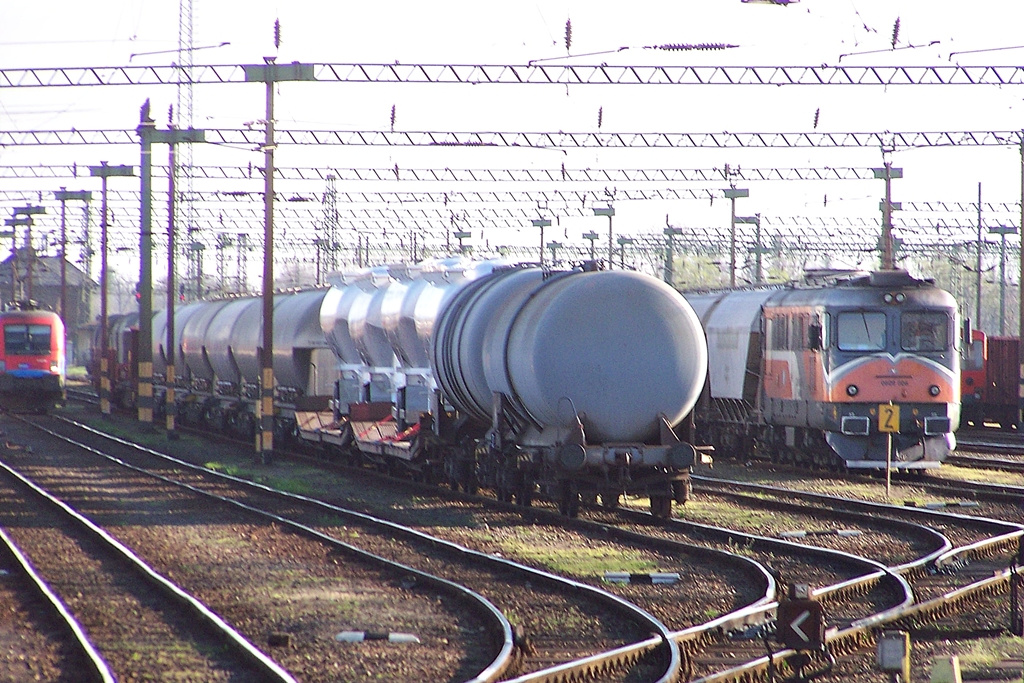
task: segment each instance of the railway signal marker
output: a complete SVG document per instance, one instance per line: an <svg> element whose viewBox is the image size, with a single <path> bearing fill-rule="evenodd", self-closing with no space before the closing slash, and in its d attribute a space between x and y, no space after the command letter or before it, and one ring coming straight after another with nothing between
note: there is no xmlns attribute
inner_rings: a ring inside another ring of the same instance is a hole
<svg viewBox="0 0 1024 683"><path fill-rule="evenodd" d="M823 614L821 605L814 600L787 600L779 603L777 618L777 639L787 647L796 650L816 650L821 648L824 638Z"/></svg>
<svg viewBox="0 0 1024 683"><path fill-rule="evenodd" d="M892 433L900 431L900 406L892 404L879 404L878 419L878 427L880 432Z"/></svg>

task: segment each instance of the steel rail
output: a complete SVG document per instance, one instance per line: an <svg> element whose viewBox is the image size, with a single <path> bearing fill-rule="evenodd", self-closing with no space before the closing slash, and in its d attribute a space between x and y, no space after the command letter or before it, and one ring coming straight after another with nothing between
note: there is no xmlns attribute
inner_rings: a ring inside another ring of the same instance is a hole
<svg viewBox="0 0 1024 683"><path fill-rule="evenodd" d="M240 653L269 680L280 681L284 683L297 683L293 677L221 618L193 596L157 572L128 548L90 520L44 490L23 475L0 460L0 468L37 496L45 500L79 525L97 540L126 561L149 582L172 599L189 610L205 624L223 636L230 646Z"/></svg>
<svg viewBox="0 0 1024 683"><path fill-rule="evenodd" d="M853 623L847 628L826 633L826 648L852 650L870 643L879 627L897 625L904 620L933 615L952 608L961 603L979 596L993 593L1008 587L1013 576L1024 574L1024 567L1004 570L995 575L974 582L927 601L884 611ZM736 683L753 680L769 668L797 654L795 650L783 650L710 675L696 680L691 683Z"/></svg>
<svg viewBox="0 0 1024 683"><path fill-rule="evenodd" d="M116 683L116 678L105 661L88 638L81 625L38 573L5 530L0 527L0 540L14 559L23 574L43 598L44 602L50 606L70 633L85 657L89 670L85 675L91 680L96 680L102 683Z"/></svg>
<svg viewBox="0 0 1024 683"><path fill-rule="evenodd" d="M249 488L286 500L300 502L345 517L434 545L484 564L497 565L545 584L587 593L595 600L627 614L657 635L658 644L653 648L666 650L664 681L673 681L680 671L680 653L667 628L661 621L647 611L616 595L592 586L503 558L470 549L460 545L399 524L327 503L314 498L278 490L268 486L211 470L104 433L72 420L60 417L59 419L84 430L161 459L183 468ZM504 641L501 650L490 665L473 680L481 682L496 680L510 666L515 644L510 625L504 615L481 596L462 588L485 601L492 613L503 620ZM631 657L651 649L648 641L619 648ZM272 517L281 523L303 531L307 528L293 521L253 508L254 512ZM144 473L162 480L161 475L138 469ZM198 492L218 499L220 497L197 488ZM329 536L322 536L344 546L348 545ZM177 485L192 488L184 483L169 481ZM248 507L241 503L225 499L241 507ZM307 530L319 536L321 532Z"/></svg>

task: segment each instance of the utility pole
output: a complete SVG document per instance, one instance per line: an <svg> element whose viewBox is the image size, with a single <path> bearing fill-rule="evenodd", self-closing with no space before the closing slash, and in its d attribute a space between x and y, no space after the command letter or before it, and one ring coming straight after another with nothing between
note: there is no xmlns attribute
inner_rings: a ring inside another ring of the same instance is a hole
<svg viewBox="0 0 1024 683"><path fill-rule="evenodd" d="M1018 339L1024 339L1024 131L1021 131L1020 150L1020 189L1021 209L1020 222L1022 239L1019 251L1018 288ZM1018 363L1019 367L1018 382L1018 416L1020 408L1024 403L1024 343L1018 343ZM964 342L969 343L970 339Z"/></svg>
<svg viewBox="0 0 1024 683"><path fill-rule="evenodd" d="M540 248L539 252L540 258L540 266L543 267L544 263L544 251L545 247L544 236L544 229L552 224L549 219L538 218L532 220L532 226L540 228Z"/></svg>
<svg viewBox="0 0 1024 683"><path fill-rule="evenodd" d="M674 286L674 237L682 235L682 229L668 226L662 231L666 238L666 257L663 276L665 282L671 286ZM666 214L666 224L668 224L668 217Z"/></svg>
<svg viewBox="0 0 1024 683"><path fill-rule="evenodd" d="M595 250L595 243L599 236L595 231L588 231L590 232L583 233L582 237L590 242L589 253L591 261L594 261L596 257Z"/></svg>
<svg viewBox="0 0 1024 683"><path fill-rule="evenodd" d="M754 250L755 258L754 283L758 285L762 283L762 255L763 251L761 245L761 223L760 212L753 216L741 217L736 217L734 221L738 224L751 224L755 225L755 243Z"/></svg>
<svg viewBox="0 0 1024 683"><path fill-rule="evenodd" d="M608 269L611 270L613 266L614 249L613 232L613 225L612 223L615 212L614 207L609 204L606 208L594 208L593 212L595 216L608 216Z"/></svg>
<svg viewBox="0 0 1024 683"><path fill-rule="evenodd" d="M552 267L556 267L558 263L557 254L558 250L563 246L561 242L555 241L549 241L546 246L551 252L552 263Z"/></svg>
<svg viewBox="0 0 1024 683"><path fill-rule="evenodd" d="M165 400L165 424L168 440L174 440L178 438L176 430L176 385L175 311L175 284L176 182L177 160L176 155L177 143L205 142L205 131L190 129L178 131L172 123L167 131L150 130L149 134L154 142L168 143L168 184L168 225L167 229L168 253L166 295L166 335L165 352L166 358L165 383L166 387ZM152 361L152 341L150 337L150 361Z"/></svg>
<svg viewBox="0 0 1024 683"><path fill-rule="evenodd" d="M892 211L900 207L891 201L891 180L903 178L902 168L894 168L890 159L891 149L882 148L884 167L871 169L876 179L883 179L885 183L885 196L881 207L883 216L882 225L881 248L881 270L891 270L895 268L892 228Z"/></svg>
<svg viewBox="0 0 1024 683"><path fill-rule="evenodd" d="M616 239L620 249L620 269L625 270L625 248L627 244L633 244L635 239L623 236Z"/></svg>
<svg viewBox="0 0 1024 683"><path fill-rule="evenodd" d="M138 420L145 425L152 425L154 404L153 397L152 272L152 149L153 143L174 145L180 142L205 142L205 130L157 130L155 122L150 116L150 103L147 98L140 111L140 123L137 129L141 148L140 171L141 184L140 191L140 245L138 379ZM171 208L169 230L173 232L173 210ZM174 167L173 163L169 171L173 184ZM169 283L169 296L173 296L173 283ZM169 255L169 261L173 261L173 243ZM174 202L173 189L169 201ZM168 309L168 317L173 312Z"/></svg>
<svg viewBox="0 0 1024 683"><path fill-rule="evenodd" d="M273 261L274 141L274 88L276 83L286 81L314 81L313 64L301 64L296 62L286 65L276 65L274 57L264 57L264 65L243 65L246 82L262 82L266 84L266 133L264 146L265 162L265 223L262 304L263 327L261 373L261 400L259 404L259 417L261 429L258 439L259 458L264 465L272 462L274 415L273 328Z"/></svg>
<svg viewBox="0 0 1024 683"><path fill-rule="evenodd" d="M983 269L983 254L982 250L983 244L982 194L981 189L981 181L978 185L977 218L977 240L976 244L977 248L976 269L976 306L975 313L977 326L981 328Z"/></svg>
<svg viewBox="0 0 1024 683"><path fill-rule="evenodd" d="M11 231L8 236L12 237L11 266L11 304L15 305L21 296L19 291L17 269L18 256L17 241L17 228L23 226L27 226L31 224L31 216L20 216L16 214L11 218L5 220L5 226L10 227Z"/></svg>
<svg viewBox="0 0 1024 683"><path fill-rule="evenodd" d="M1002 225L989 228L988 233L1000 235L1001 239L1000 250L1000 290L999 307L1000 335L1006 335L1006 329L1005 290L1006 288L1006 236L1018 233L1016 226L1007 226Z"/></svg>
<svg viewBox="0 0 1024 683"><path fill-rule="evenodd" d="M14 217L25 216L28 220L23 224L26 226L25 247L27 257L26 274L26 280L27 284L25 297L29 300L33 300L33 271L35 256L34 249L32 245L31 228L34 221L33 216L47 213L45 207L32 205L14 208Z"/></svg>
<svg viewBox="0 0 1024 683"><path fill-rule="evenodd" d="M60 288L59 313L65 324L65 347L68 329L76 329L80 321L77 313L74 321L69 320L67 308L67 256L66 251L67 243L66 220L66 202L74 200L87 202L91 201L91 191L68 191L64 186L58 191L54 192L54 198L61 203L60 224ZM80 308L76 308L76 312L80 311ZM74 328L72 328L72 322L74 322Z"/></svg>
<svg viewBox="0 0 1024 683"><path fill-rule="evenodd" d="M108 239L108 223L107 178L117 176L134 176L134 168L129 165L109 166L106 161L102 161L100 166L90 166L90 175L101 177L101 255L100 278L101 313L100 318L100 399L101 416L108 419L111 413L110 396L111 387L110 374L110 360L108 330Z"/></svg>
<svg viewBox="0 0 1024 683"><path fill-rule="evenodd" d="M737 266L736 259L736 199L749 197L749 190L732 186L724 191L725 197L730 199L731 204L730 223L730 287L736 287L736 270Z"/></svg>

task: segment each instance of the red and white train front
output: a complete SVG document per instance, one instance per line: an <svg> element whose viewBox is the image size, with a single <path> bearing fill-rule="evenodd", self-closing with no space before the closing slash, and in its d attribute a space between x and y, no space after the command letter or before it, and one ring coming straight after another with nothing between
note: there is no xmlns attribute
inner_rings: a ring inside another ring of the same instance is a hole
<svg viewBox="0 0 1024 683"><path fill-rule="evenodd" d="M59 316L53 312L38 310L13 310L0 313L0 393L0 409L18 412L45 412L64 399L66 366L64 325Z"/></svg>

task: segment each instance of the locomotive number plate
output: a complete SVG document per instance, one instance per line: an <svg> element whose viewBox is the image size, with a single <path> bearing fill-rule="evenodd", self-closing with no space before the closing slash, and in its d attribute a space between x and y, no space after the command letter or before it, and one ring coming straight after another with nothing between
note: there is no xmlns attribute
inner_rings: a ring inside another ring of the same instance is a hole
<svg viewBox="0 0 1024 683"><path fill-rule="evenodd" d="M878 428L880 432L899 432L900 418L900 406L891 404L880 404L878 414Z"/></svg>

